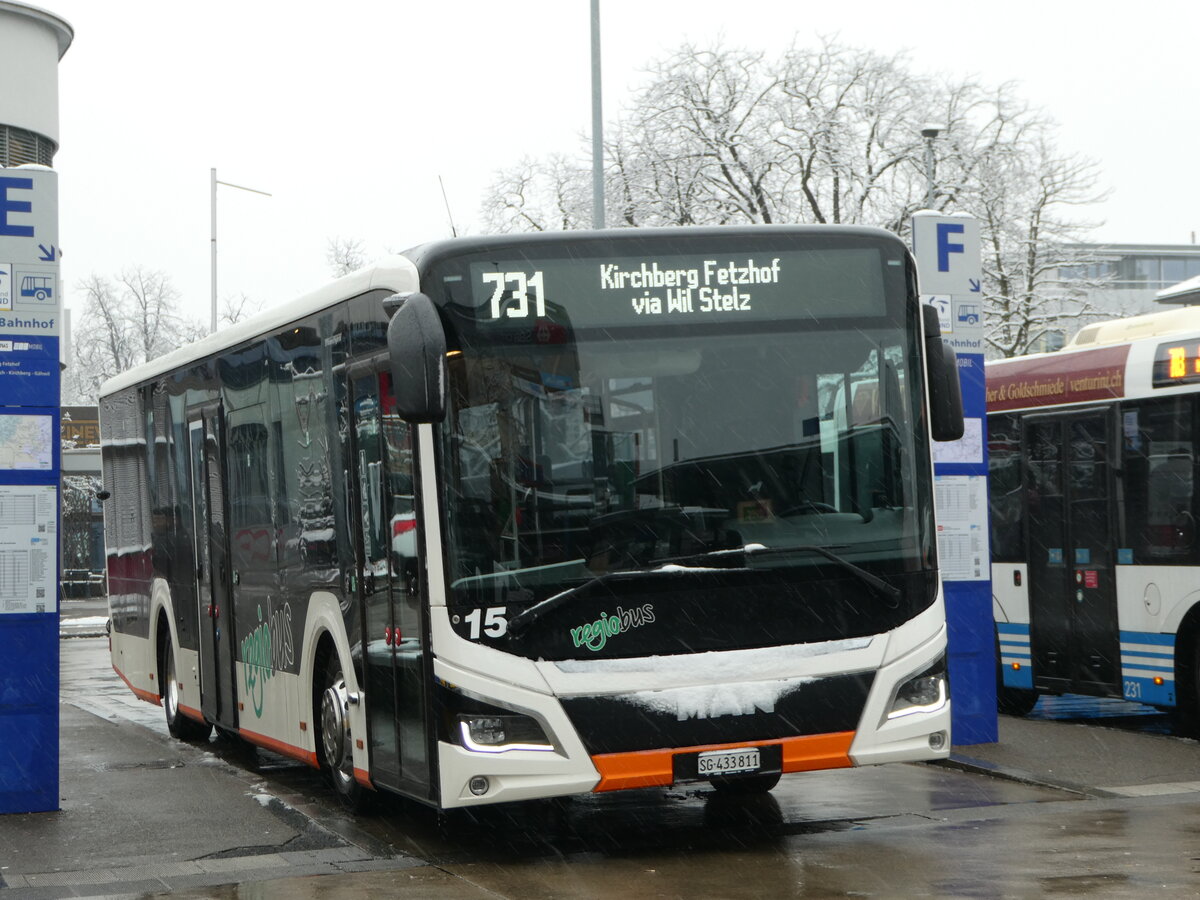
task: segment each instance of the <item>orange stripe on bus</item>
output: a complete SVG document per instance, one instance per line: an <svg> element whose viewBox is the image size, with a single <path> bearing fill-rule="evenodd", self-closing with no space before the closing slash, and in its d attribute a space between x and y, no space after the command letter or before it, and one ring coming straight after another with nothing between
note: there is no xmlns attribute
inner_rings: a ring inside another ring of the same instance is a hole
<svg viewBox="0 0 1200 900"><path fill-rule="evenodd" d="M371 790L376 790L367 771L356 767L354 770L354 777L357 782L363 786Z"/></svg>
<svg viewBox="0 0 1200 900"><path fill-rule="evenodd" d="M179 712L194 720L206 725L206 719L201 711L190 707L183 704L179 704L178 707Z"/></svg>
<svg viewBox="0 0 1200 900"><path fill-rule="evenodd" d="M241 736L252 743L285 756L299 760L315 768L320 766L315 752L263 735L243 729L238 729Z"/></svg>
<svg viewBox="0 0 1200 900"><path fill-rule="evenodd" d="M113 669L135 695L140 699L161 706L161 698L157 693L145 690L135 687L125 675L113 664Z"/></svg>
<svg viewBox="0 0 1200 900"><path fill-rule="evenodd" d="M850 767L849 750L856 732L843 732L756 742L742 742L667 749L595 755L591 759L601 775L601 780L595 788L596 792L656 786L669 786L674 782L673 759L676 754L756 747L778 746L782 747L782 769L784 773Z"/></svg>

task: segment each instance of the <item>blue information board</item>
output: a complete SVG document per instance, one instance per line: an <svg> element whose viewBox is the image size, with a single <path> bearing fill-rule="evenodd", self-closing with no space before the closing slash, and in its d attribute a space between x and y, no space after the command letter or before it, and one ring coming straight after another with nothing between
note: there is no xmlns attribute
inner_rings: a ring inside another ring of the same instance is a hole
<svg viewBox="0 0 1200 900"><path fill-rule="evenodd" d="M922 301L937 309L943 338L956 352L964 405L965 431L962 441L934 444L934 462L939 559L943 581L948 631L948 658L952 704L952 740L955 745L994 742L999 737L996 698L996 650L990 574L987 489L986 396L984 370L982 279L978 221L969 217L921 213L913 218L913 243Z"/></svg>
<svg viewBox="0 0 1200 900"><path fill-rule="evenodd" d="M20 406L58 406L60 402L59 339L53 336L3 335L0 339L0 397L5 405Z"/></svg>
<svg viewBox="0 0 1200 900"><path fill-rule="evenodd" d="M61 308L57 237L57 174L44 166L0 167L0 813L49 811L59 808L59 571L61 449L59 347Z"/></svg>

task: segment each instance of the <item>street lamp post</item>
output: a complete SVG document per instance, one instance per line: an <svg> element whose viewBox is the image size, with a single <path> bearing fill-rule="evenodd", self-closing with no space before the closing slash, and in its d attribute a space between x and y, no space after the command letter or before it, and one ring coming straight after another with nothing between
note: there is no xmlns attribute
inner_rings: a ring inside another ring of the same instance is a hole
<svg viewBox="0 0 1200 900"><path fill-rule="evenodd" d="M218 184L270 197L271 193L247 187L218 180L216 169L210 169L211 223L211 328L210 333L215 333L217 329L217 189Z"/></svg>
<svg viewBox="0 0 1200 900"><path fill-rule="evenodd" d="M927 125L920 130L925 142L925 163L927 186L925 209L933 209L934 199L934 159L933 142L939 135L944 128L940 125Z"/></svg>
<svg viewBox="0 0 1200 900"><path fill-rule="evenodd" d="M599 0L591 0L591 73L592 95L593 213L593 228L604 229L606 216L605 207L603 165L603 133L600 34L600 17Z"/></svg>

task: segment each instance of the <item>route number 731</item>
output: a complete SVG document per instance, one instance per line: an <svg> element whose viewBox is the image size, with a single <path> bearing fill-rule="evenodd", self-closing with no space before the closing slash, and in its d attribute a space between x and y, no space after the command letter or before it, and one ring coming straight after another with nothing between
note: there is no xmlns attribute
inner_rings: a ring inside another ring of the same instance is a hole
<svg viewBox="0 0 1200 900"><path fill-rule="evenodd" d="M542 271L536 271L530 276L523 272L486 272L481 276L484 283L496 285L491 297L491 314L493 319L501 318L501 302L504 297L507 285L512 284L511 292L515 305L508 306L505 310L505 316L515 318L523 318L529 315L529 295L532 291L535 305L535 315L539 317L545 316L544 284Z"/></svg>

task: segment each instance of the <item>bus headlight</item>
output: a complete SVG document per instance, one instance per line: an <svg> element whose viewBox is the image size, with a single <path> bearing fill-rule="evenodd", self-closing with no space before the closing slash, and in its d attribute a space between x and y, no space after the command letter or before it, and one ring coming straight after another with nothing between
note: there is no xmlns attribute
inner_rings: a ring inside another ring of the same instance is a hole
<svg viewBox="0 0 1200 900"><path fill-rule="evenodd" d="M945 658L941 657L932 665L918 674L901 683L897 688L886 718L891 720L918 713L934 712L943 708L948 701L948 682L946 670Z"/></svg>
<svg viewBox="0 0 1200 900"><path fill-rule="evenodd" d="M500 715L476 713L458 715L460 743L468 750L493 753L511 750L527 750L550 751L554 749L540 724L531 717L518 714L506 714Z"/></svg>

